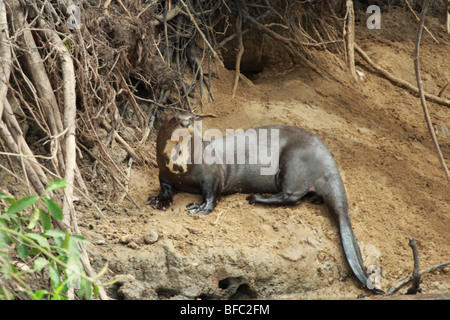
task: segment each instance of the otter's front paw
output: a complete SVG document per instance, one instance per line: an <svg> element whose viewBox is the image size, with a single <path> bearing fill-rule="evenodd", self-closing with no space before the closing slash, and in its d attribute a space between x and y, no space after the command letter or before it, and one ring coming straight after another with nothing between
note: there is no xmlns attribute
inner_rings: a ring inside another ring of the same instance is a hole
<svg viewBox="0 0 450 320"><path fill-rule="evenodd" d="M165 210L170 207L171 203L171 201L166 199L161 199L157 196L150 196L148 199L148 204L153 208L159 210Z"/></svg>
<svg viewBox="0 0 450 320"><path fill-rule="evenodd" d="M256 203L256 196L253 194L249 195L246 199L247 200L249 204L253 204Z"/></svg>
<svg viewBox="0 0 450 320"><path fill-rule="evenodd" d="M197 204L199 203L189 203L186 207L187 211L192 214L206 214L204 215L211 213L213 210L214 209L208 208L207 203Z"/></svg>

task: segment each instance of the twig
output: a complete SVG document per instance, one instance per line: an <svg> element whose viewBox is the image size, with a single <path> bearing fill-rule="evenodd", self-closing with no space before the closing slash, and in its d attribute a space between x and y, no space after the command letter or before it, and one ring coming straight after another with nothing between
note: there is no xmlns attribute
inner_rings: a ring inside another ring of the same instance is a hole
<svg viewBox="0 0 450 320"><path fill-rule="evenodd" d="M16 181L18 181L17 176L17 174L14 168L10 155L6 155L9 166L14 177L15 176ZM0 144L3 150L6 150L6 146L4 144L2 139L0 139ZM5 153L0 153L0 154L4 154Z"/></svg>
<svg viewBox="0 0 450 320"><path fill-rule="evenodd" d="M450 82L448 82L448 83L444 85L444 86L441 90L438 95L438 97L442 97L443 94L446 89L450 84Z"/></svg>
<svg viewBox="0 0 450 320"><path fill-rule="evenodd" d="M218 47L221 48L225 46L225 44L232 40L238 36L238 34L233 33L233 34L227 37L218 44ZM247 29L242 31L242 35L244 35L251 30L249 29Z"/></svg>
<svg viewBox="0 0 450 320"><path fill-rule="evenodd" d="M256 28L267 34L274 39L279 41L285 44L290 50L293 54L299 58L304 61L306 61L306 59L298 54L295 49L292 45L292 40L278 34L265 26L261 24L254 18L249 14L246 12L242 12L242 16L248 21L253 24Z"/></svg>
<svg viewBox="0 0 450 320"><path fill-rule="evenodd" d="M401 288L403 286L413 279L413 275L412 274L408 276L399 281L395 286L391 286L387 291L387 294L391 294L395 292ZM450 261L448 261L431 267L424 270L420 272L420 276L427 273L431 273L437 270L439 270L450 266Z"/></svg>
<svg viewBox="0 0 450 320"><path fill-rule="evenodd" d="M411 248L413 253L414 267L412 275L413 285L407 290L406 294L412 294L421 293L420 282L421 284L420 264L417 247L414 238L410 237L409 240L409 244L408 244Z"/></svg>
<svg viewBox="0 0 450 320"><path fill-rule="evenodd" d="M122 2L121 0L116 0L125 11L128 15L129 17L133 17L132 16L131 14Z"/></svg>
<svg viewBox="0 0 450 320"><path fill-rule="evenodd" d="M143 111L141 109L130 89L127 82L123 76L120 72L121 79L124 85L127 95L128 96L135 111L135 113L138 119L140 126L144 133L147 129L147 125L148 121L147 122L147 117Z"/></svg>
<svg viewBox="0 0 450 320"><path fill-rule="evenodd" d="M44 192L45 188L38 176L29 162L27 158L21 157L20 158L24 166L25 171L33 186L35 191L39 194L41 194ZM6 144L11 151L15 153L21 153L19 146L18 146L5 123L0 118L0 136Z"/></svg>
<svg viewBox="0 0 450 320"><path fill-rule="evenodd" d="M218 118L218 115L214 114L197 113L196 113L194 112L193 114L201 118L211 117L212 118Z"/></svg>
<svg viewBox="0 0 450 320"><path fill-rule="evenodd" d="M139 156L119 134L118 134L116 130L114 130L113 136L125 149L129 154L132 157L140 164L144 164L144 161L141 156ZM101 123L104 128L108 131L112 131L112 127L105 121L107 120L102 119Z"/></svg>
<svg viewBox="0 0 450 320"><path fill-rule="evenodd" d="M218 63L223 67L223 63L216 51L214 50L204 34L198 25L195 19L191 13L188 7L183 0L180 0L180 1L190 18L192 22L204 41L210 50L212 54Z"/></svg>
<svg viewBox="0 0 450 320"><path fill-rule="evenodd" d="M431 273L437 270L445 268L449 266L450 266L450 261L449 261L433 266L422 271L421 272L420 274L422 275L426 273Z"/></svg>
<svg viewBox="0 0 450 320"><path fill-rule="evenodd" d="M323 76L317 69L316 65L315 65L301 54L296 49L293 44L292 45L293 40L285 37L277 33L263 25L258 22L257 19L253 18L251 15L244 11L242 11L242 17L253 25L259 30L265 33L272 38L284 44L289 50L292 54L321 76ZM337 79L321 66L316 62L317 66L326 73L332 78L338 81ZM302 43L296 42L300 45Z"/></svg>
<svg viewBox="0 0 450 320"><path fill-rule="evenodd" d="M0 118L3 113L3 102L6 97L8 89L8 85L11 72L11 62L12 64L11 55L11 48L10 43L8 25L4 0L0 0L0 43L1 41L0 50L0 57L1 61L0 66Z"/></svg>
<svg viewBox="0 0 450 320"><path fill-rule="evenodd" d="M450 2L449 0L445 0L445 17L446 30L450 35Z"/></svg>
<svg viewBox="0 0 450 320"><path fill-rule="evenodd" d="M205 84L209 94L211 101L214 101L211 91L210 85L206 81L203 70L202 65L202 61L200 61L198 57L198 50L197 46L193 40L188 46L186 54L188 60L193 70L194 74L194 79L197 79L198 83L199 83L200 99L201 106L203 106L202 102L203 90L203 84ZM204 59L205 55L205 49L203 49L203 55L202 60Z"/></svg>
<svg viewBox="0 0 450 320"><path fill-rule="evenodd" d="M132 196L125 188L123 185L115 175L111 172L110 173L112 178L127 194L129 198L133 203L136 207L136 208L141 209L141 208L134 198ZM86 152L101 165L107 170L109 171L109 169L107 165L105 165L101 159L95 155L88 149L83 145L81 144L78 145ZM122 175L124 174L120 171ZM125 178L126 180L126 176L124 176Z"/></svg>
<svg viewBox="0 0 450 320"><path fill-rule="evenodd" d="M178 15L176 23L177 30L175 40L175 47L177 48L176 53L176 61L177 69L179 74L183 74L186 66L182 62L181 54L185 47L182 43L181 36L180 36L182 28L182 17ZM189 98L189 94L188 90L184 81L180 81L182 90L185 96L185 100L187 103L190 112L192 112L192 106ZM189 60L189 56L187 53L190 51L186 51L186 56ZM157 109L156 107L153 111L153 113L156 113ZM152 105L154 104L158 106L159 105L152 101ZM147 138L144 136L143 141ZM151 115L154 117L154 114Z"/></svg>
<svg viewBox="0 0 450 320"><path fill-rule="evenodd" d="M239 13L237 19L238 44L238 51L236 59L235 70L236 74L235 75L235 79L232 94L232 98L234 99L239 80L240 76L240 67L241 61L244 51L243 39L242 32L242 14L239 6L239 2L237 2L238 10Z"/></svg>
<svg viewBox="0 0 450 320"><path fill-rule="evenodd" d="M158 1L154 0L149 4L138 14L136 18L139 19L142 14L146 12L149 8L155 4L156 4L156 2Z"/></svg>
<svg viewBox="0 0 450 320"><path fill-rule="evenodd" d="M154 20L150 23L154 26L157 26L166 21L166 22L171 20L177 16L181 13L183 13L181 6L180 7L177 3L169 12L168 11L164 20L164 14L159 15L155 16L155 20ZM143 10L138 16L138 17L150 6L154 4L155 3L151 3L148 7Z"/></svg>
<svg viewBox="0 0 450 320"><path fill-rule="evenodd" d="M125 192L121 194L123 195L118 196L118 202L121 203L122 203L127 194L129 190L129 182L131 179L131 168L133 163L133 159L134 158L130 157L128 162L127 173L127 178L124 184Z"/></svg>
<svg viewBox="0 0 450 320"><path fill-rule="evenodd" d="M302 46L309 47L320 47L325 46L329 44L338 44L343 42L343 40L339 39L335 40L333 40L325 41L317 43L301 43Z"/></svg>
<svg viewBox="0 0 450 320"><path fill-rule="evenodd" d="M416 77L421 102L429 132L437 153L438 154L438 158L448 182L450 185L450 174L445 162L443 155L438 142L428 109L420 73L419 58L419 51L421 38L425 19L427 10L429 4L429 0L425 0L424 2L416 40L414 60Z"/></svg>
<svg viewBox="0 0 450 320"><path fill-rule="evenodd" d="M347 62L348 68L349 66L350 73L354 80L357 80L357 76L355 67L354 48L355 44L354 39L354 13L353 4L352 0L347 0L346 3L347 13L346 26L344 29L344 33L346 53Z"/></svg>
<svg viewBox="0 0 450 320"><path fill-rule="evenodd" d="M155 115L157 108L153 108L152 112L153 113L149 114L150 118L148 126L148 130L147 131L143 136L140 142L139 141L140 145L144 145L146 142L150 134L152 129L153 129L154 122L156 117L155 116Z"/></svg>
<svg viewBox="0 0 450 320"><path fill-rule="evenodd" d="M213 224L214 227L218 225L225 217L225 216L228 212L230 208L230 203L225 210L222 210L217 213L217 217Z"/></svg>
<svg viewBox="0 0 450 320"><path fill-rule="evenodd" d="M8 127L8 129L13 137L19 149L22 154L22 156L26 156L29 162L36 174L40 180L44 185L48 185L49 181L43 170L41 166L36 159L36 157L31 150L26 141L22 131L14 115L11 106L6 98L4 101L4 107L3 118ZM45 157L48 159L54 159L54 154L50 157Z"/></svg>
<svg viewBox="0 0 450 320"><path fill-rule="evenodd" d="M411 7L408 1L409 0L404 0L407 6L410 11L414 16L416 20L416 21L420 22L420 19ZM425 25L424 28L433 39L436 43L440 43L439 42L433 35Z"/></svg>
<svg viewBox="0 0 450 320"><path fill-rule="evenodd" d="M109 6L112 0L106 0L103 6L104 9L106 10Z"/></svg>
<svg viewBox="0 0 450 320"><path fill-rule="evenodd" d="M419 93L419 89L406 81L402 79L398 78L383 68L377 65L355 42L355 48L356 50L366 62L380 74L395 84L417 94ZM449 107L450 107L450 100L433 95L425 92L424 94L426 98L433 102Z"/></svg>

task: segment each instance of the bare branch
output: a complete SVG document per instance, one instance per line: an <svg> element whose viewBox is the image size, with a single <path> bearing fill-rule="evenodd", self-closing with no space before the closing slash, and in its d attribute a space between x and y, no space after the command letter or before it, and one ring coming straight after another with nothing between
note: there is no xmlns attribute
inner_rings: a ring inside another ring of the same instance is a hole
<svg viewBox="0 0 450 320"><path fill-rule="evenodd" d="M414 93L419 94L419 89L406 81L395 76L386 70L375 63L355 42L355 49L367 63L379 73L386 78L395 84L408 90ZM426 98L433 102L449 107L450 107L450 100L433 95L425 92L424 94Z"/></svg>
<svg viewBox="0 0 450 320"><path fill-rule="evenodd" d="M408 289L406 294L413 294L420 293L421 291L420 287L421 279L420 268L420 264L417 247L414 238L409 237L409 244L408 244L411 248L413 253L414 267L412 275L413 285Z"/></svg>
<svg viewBox="0 0 450 320"><path fill-rule="evenodd" d="M6 12L5 4L3 0L1 0L0 3L0 67L0 118L3 113L4 108L3 103L6 98L6 95L8 90L9 80L11 72L11 62L12 64L11 55L11 50Z"/></svg>
<svg viewBox="0 0 450 320"><path fill-rule="evenodd" d="M445 162L442 152L440 148L428 109L421 78L419 60L419 54L421 38L425 19L427 10L429 4L429 0L425 0L423 6L421 17L417 34L415 49L414 59L416 78L418 86L419 93L422 106L429 132L437 153L439 161L441 165L448 182L450 185L450 174Z"/></svg>
<svg viewBox="0 0 450 320"><path fill-rule="evenodd" d="M352 0L346 0L346 11L347 9L346 17L347 15L346 21L346 25L344 29L344 35L346 46L346 54L347 64L349 68L350 73L354 80L357 80L357 76L355 66L354 50L355 44L354 39L355 35L354 26L355 21L354 14L353 4Z"/></svg>

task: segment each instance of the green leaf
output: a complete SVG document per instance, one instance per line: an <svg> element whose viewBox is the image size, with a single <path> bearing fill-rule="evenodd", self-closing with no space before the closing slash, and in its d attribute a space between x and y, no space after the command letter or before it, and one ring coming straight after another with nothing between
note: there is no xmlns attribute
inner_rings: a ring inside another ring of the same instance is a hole
<svg viewBox="0 0 450 320"><path fill-rule="evenodd" d="M88 240L84 237L77 235L72 235L71 237L74 241L83 243L88 244L90 243L89 240Z"/></svg>
<svg viewBox="0 0 450 320"><path fill-rule="evenodd" d="M52 293L52 296L50 300L68 300L68 298L62 295L58 292L56 293Z"/></svg>
<svg viewBox="0 0 450 320"><path fill-rule="evenodd" d="M40 197L38 196L28 196L21 199L14 203L8 208L6 212L12 214L10 213L15 213L23 210L31 206L38 201Z"/></svg>
<svg viewBox="0 0 450 320"><path fill-rule="evenodd" d="M66 276L66 283L68 288L70 288L74 287L75 283L80 283L81 278L80 275L83 274L83 269L80 263L79 259L73 258L69 258L69 261L67 262L67 266L64 271Z"/></svg>
<svg viewBox="0 0 450 320"><path fill-rule="evenodd" d="M65 249L69 249L70 236L69 235L66 231L65 233L65 238L62 244L61 243L61 248Z"/></svg>
<svg viewBox="0 0 450 320"><path fill-rule="evenodd" d="M1 216L3 220L7 220L9 222L13 223L17 223L17 222L20 217L18 213L6 213L6 212Z"/></svg>
<svg viewBox="0 0 450 320"><path fill-rule="evenodd" d="M42 235L49 237L58 238L65 238L67 233L59 229L51 229L47 231Z"/></svg>
<svg viewBox="0 0 450 320"><path fill-rule="evenodd" d="M39 218L39 211L40 209L36 207L33 212L33 214L31 220L27 226L28 229L33 229L36 225L37 222Z"/></svg>
<svg viewBox="0 0 450 320"><path fill-rule="evenodd" d="M61 220L63 219L63 215L62 210L58 204L52 200L47 198L43 198L43 202L44 201L46 205L48 210L53 218L57 220Z"/></svg>
<svg viewBox="0 0 450 320"><path fill-rule="evenodd" d="M85 296L86 300L90 300L92 295L91 285L89 281L85 278L82 278L80 282L80 287L77 291L77 295L79 299L83 299L83 295Z"/></svg>
<svg viewBox="0 0 450 320"><path fill-rule="evenodd" d="M49 249L49 244L47 241L47 239L42 236L42 235L34 233L27 233L26 236L34 240L42 247Z"/></svg>
<svg viewBox="0 0 450 320"><path fill-rule="evenodd" d="M6 249L8 246L9 239L8 235L5 231L1 230L0 231L0 248L2 249Z"/></svg>
<svg viewBox="0 0 450 320"><path fill-rule="evenodd" d="M92 296L92 291L91 284L88 280L84 278L85 279L83 279L85 283L84 286L85 292L85 296L87 300L90 300Z"/></svg>
<svg viewBox="0 0 450 320"><path fill-rule="evenodd" d="M52 288L56 288L60 286L61 282L60 278L60 274L59 274L58 270L51 265L49 265L49 275L51 282Z"/></svg>
<svg viewBox="0 0 450 320"><path fill-rule="evenodd" d="M10 299L14 300L14 296L12 292L8 289L3 287L0 287L0 299L2 300L6 300L6 296L7 297ZM4 289L6 292L6 293L2 290Z"/></svg>
<svg viewBox="0 0 450 320"><path fill-rule="evenodd" d="M47 290L43 289L36 291L33 295L33 300L45 300L44 296L47 295L48 295L49 292Z"/></svg>
<svg viewBox="0 0 450 320"><path fill-rule="evenodd" d="M11 203L14 203L15 201L13 197L12 197L8 194L2 192L1 194L0 192L0 199L4 199Z"/></svg>
<svg viewBox="0 0 450 320"><path fill-rule="evenodd" d="M53 249L57 251L60 255L61 254L65 255L67 250L68 249L63 247L66 236L65 232L59 229L53 229L49 230L43 234L46 237L52 237L53 239L54 244Z"/></svg>
<svg viewBox="0 0 450 320"><path fill-rule="evenodd" d="M40 250L37 248L28 248L30 249L29 251L29 255L33 255L31 256L37 255L42 252L40 251L42 250Z"/></svg>
<svg viewBox="0 0 450 320"><path fill-rule="evenodd" d="M72 46L71 47L71 43L70 40L68 40L64 41L64 42L68 50L70 51Z"/></svg>
<svg viewBox="0 0 450 320"><path fill-rule="evenodd" d="M66 181L63 177L63 179L57 179L53 180L45 190L42 196L51 191L56 190L61 188L65 188L67 184L66 185Z"/></svg>
<svg viewBox="0 0 450 320"><path fill-rule="evenodd" d="M99 295L99 287L97 285L93 284L93 292L95 297L98 297Z"/></svg>
<svg viewBox="0 0 450 320"><path fill-rule="evenodd" d="M38 271L42 270L45 266L49 264L48 260L42 257L39 257L35 260L33 269L34 271Z"/></svg>
<svg viewBox="0 0 450 320"><path fill-rule="evenodd" d="M47 230L51 229L52 225L50 215L45 211L41 209L37 209L39 210L41 224L45 230Z"/></svg>
<svg viewBox="0 0 450 320"><path fill-rule="evenodd" d="M29 247L25 245L21 244L17 245L17 252L20 259L24 260L28 257L29 253Z"/></svg>
<svg viewBox="0 0 450 320"><path fill-rule="evenodd" d="M77 241L74 240L73 236L71 236L69 240L69 244L68 248L69 252L69 256L70 256L76 260L79 261L80 257L80 250Z"/></svg>
<svg viewBox="0 0 450 320"><path fill-rule="evenodd" d="M67 249L63 248L62 247L64 239L59 237L55 237L57 238L53 238L54 242L54 246L52 246L52 249L57 251L58 255L60 255L62 260L64 260L67 253Z"/></svg>

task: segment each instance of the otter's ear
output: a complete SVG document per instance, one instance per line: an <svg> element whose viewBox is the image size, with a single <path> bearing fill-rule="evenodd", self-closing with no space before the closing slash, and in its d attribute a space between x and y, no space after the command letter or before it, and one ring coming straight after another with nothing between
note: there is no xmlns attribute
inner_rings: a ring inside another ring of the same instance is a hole
<svg viewBox="0 0 450 320"><path fill-rule="evenodd" d="M159 131L161 127L162 126L168 122L172 117L173 116L169 113L158 113L158 114L155 120L154 125L155 129L156 129Z"/></svg>
<svg viewBox="0 0 450 320"><path fill-rule="evenodd" d="M162 123L166 123L170 121L173 117L174 119L175 114L172 112L166 112L161 114L160 113L159 121L162 125Z"/></svg>
<svg viewBox="0 0 450 320"><path fill-rule="evenodd" d="M163 113L165 114L160 114L158 118L158 122L160 123L164 123L168 121L168 119L167 114Z"/></svg>

